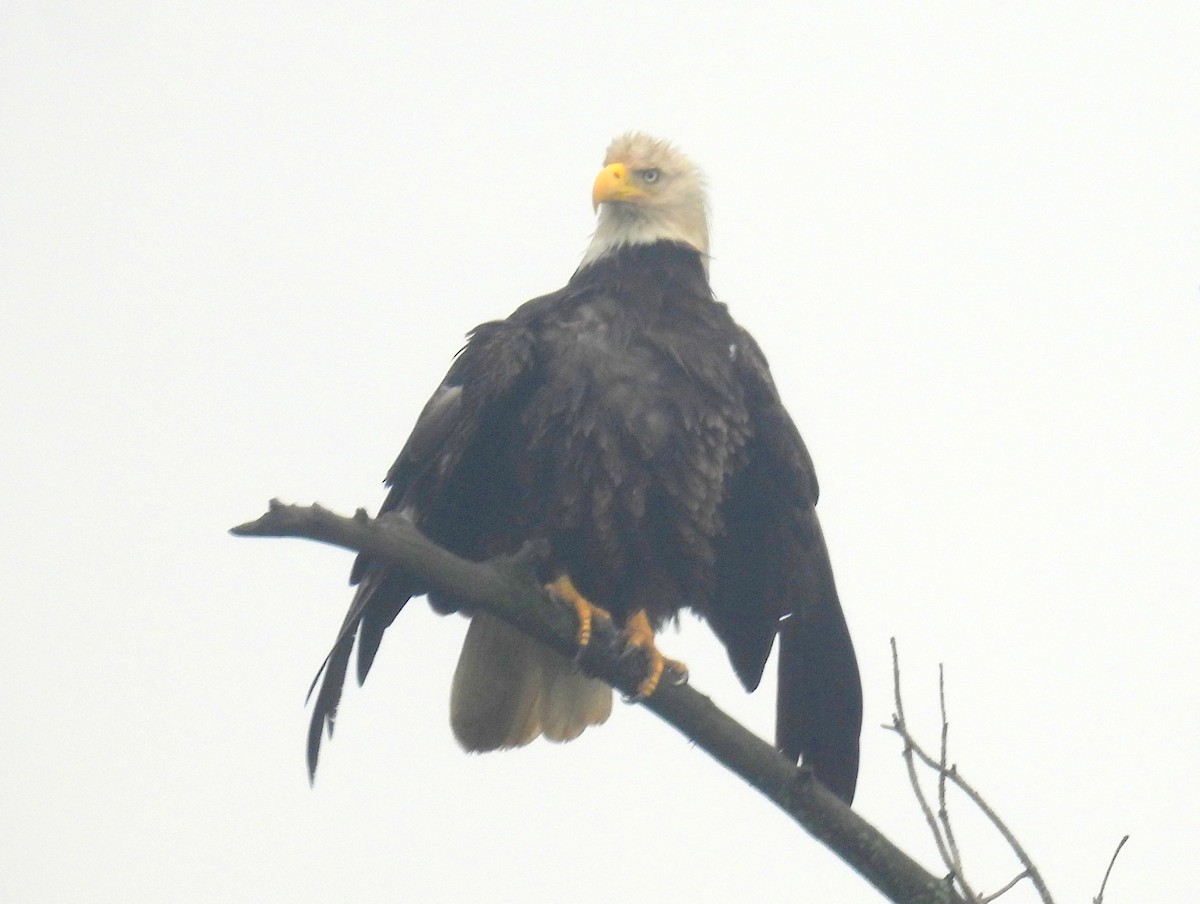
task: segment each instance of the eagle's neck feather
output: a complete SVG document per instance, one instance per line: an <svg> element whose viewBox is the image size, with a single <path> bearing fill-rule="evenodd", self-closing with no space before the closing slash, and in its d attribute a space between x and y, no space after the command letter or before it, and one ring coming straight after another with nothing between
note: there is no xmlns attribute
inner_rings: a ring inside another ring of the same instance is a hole
<svg viewBox="0 0 1200 904"><path fill-rule="evenodd" d="M699 255L707 276L708 266L708 227L704 216L696 217L620 204L606 204L602 206L596 229L580 263L582 269L625 247L670 242L681 244L693 248Z"/></svg>

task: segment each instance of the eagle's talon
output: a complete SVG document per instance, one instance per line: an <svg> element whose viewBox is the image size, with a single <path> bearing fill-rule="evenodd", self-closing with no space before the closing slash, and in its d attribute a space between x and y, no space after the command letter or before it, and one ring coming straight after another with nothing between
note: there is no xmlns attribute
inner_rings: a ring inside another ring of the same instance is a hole
<svg viewBox="0 0 1200 904"><path fill-rule="evenodd" d="M665 662L665 666L663 678L672 686L682 686L687 684L689 680L689 673L686 664L680 661L667 659Z"/></svg>
<svg viewBox="0 0 1200 904"><path fill-rule="evenodd" d="M576 589L568 576L564 574L545 586L545 590L552 596L571 608L575 613L578 620L576 639L577 650L572 660L573 664L578 668L592 637L594 621L598 618L612 620L607 611L591 603Z"/></svg>
<svg viewBox="0 0 1200 904"><path fill-rule="evenodd" d="M570 660L573 672L580 672L582 669L582 661L587 648L584 646L579 646L575 653Z"/></svg>
<svg viewBox="0 0 1200 904"><path fill-rule="evenodd" d="M687 682L687 668L684 663L666 658L657 648L654 642L654 633L647 616L644 610L639 610L627 619L622 633L627 644L620 658L636 653L644 656L647 661L647 673L640 683L635 694L624 698L629 703L639 702L653 695L664 678L672 685L677 685Z"/></svg>

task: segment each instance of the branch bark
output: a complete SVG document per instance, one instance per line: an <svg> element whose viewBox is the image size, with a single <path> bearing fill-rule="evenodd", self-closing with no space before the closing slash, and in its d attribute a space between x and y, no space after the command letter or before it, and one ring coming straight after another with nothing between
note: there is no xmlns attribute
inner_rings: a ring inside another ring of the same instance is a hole
<svg viewBox="0 0 1200 904"><path fill-rule="evenodd" d="M929 873L812 777L811 772L796 765L719 709L712 701L689 685L663 685L641 703L681 732L693 743L759 791L847 863L890 900L899 904L964 904L964 899L942 880ZM256 520L231 529L238 536L306 538L361 552L409 571L424 579L430 588L474 608L487 610L568 657L575 657L575 615L544 593L527 561L520 557L478 563L463 559L430 542L405 520L395 517L370 518L362 509L348 519L317 506L289 506L272 499L268 513ZM622 654L624 646L614 625L598 623L580 664L584 671L613 685L628 697L634 693L643 669Z"/></svg>

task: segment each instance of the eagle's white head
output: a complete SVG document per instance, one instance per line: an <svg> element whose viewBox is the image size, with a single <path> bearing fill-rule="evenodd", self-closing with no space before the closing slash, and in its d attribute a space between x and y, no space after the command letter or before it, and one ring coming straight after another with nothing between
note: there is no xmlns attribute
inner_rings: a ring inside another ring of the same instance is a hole
<svg viewBox="0 0 1200 904"><path fill-rule="evenodd" d="M624 246L672 241L690 246L698 252L707 272L709 242L707 201L702 174L692 162L669 142L631 131L615 139L608 148L603 167L593 184L593 206L599 210L597 226L580 264L585 267Z"/></svg>

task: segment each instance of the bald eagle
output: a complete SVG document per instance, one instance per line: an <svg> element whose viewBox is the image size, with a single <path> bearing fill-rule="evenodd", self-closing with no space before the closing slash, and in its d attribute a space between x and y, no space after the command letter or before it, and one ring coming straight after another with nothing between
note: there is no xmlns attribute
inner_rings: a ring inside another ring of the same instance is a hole
<svg viewBox="0 0 1200 904"><path fill-rule="evenodd" d="M726 648L736 674L748 690L756 689L775 640L779 639L776 745L849 803L858 773L861 691L858 668L815 509L819 490L809 454L781 401L760 348L713 296L708 279L707 203L701 173L675 146L637 132L613 140L592 190L598 224L580 265L564 288L521 305L506 319L478 325L425 408L385 481L391 489L380 511L404 516L436 543L473 560L515 553L533 539L549 550L543 579L580 612L582 643L593 601L624 627L629 643L648 654L643 693L653 693L663 669L682 669L656 652L652 633L687 607L707 621ZM471 617L451 691L451 728L466 751L485 751L523 745L540 736L563 742L608 719L613 701L610 686L580 673L571 662L487 613L465 613ZM358 589L334 646L323 665L308 737L309 776L314 774L323 732L331 731L355 640L360 684L372 665L383 634L411 598L426 591L415 577L360 555L351 574ZM441 613L458 610L454 599L429 599Z"/></svg>

